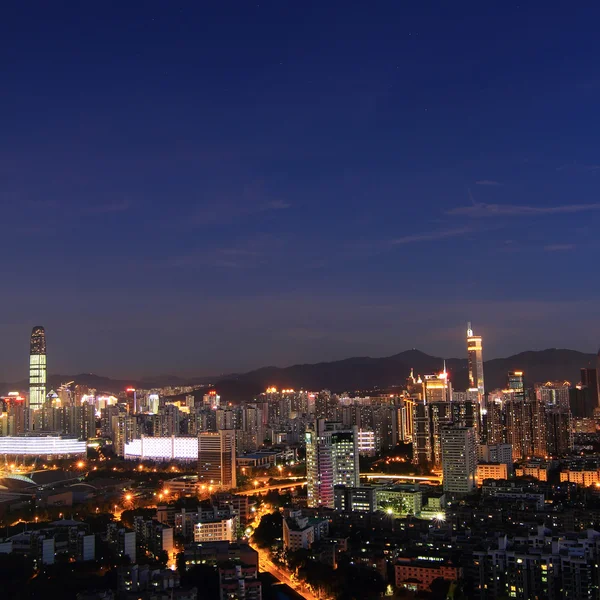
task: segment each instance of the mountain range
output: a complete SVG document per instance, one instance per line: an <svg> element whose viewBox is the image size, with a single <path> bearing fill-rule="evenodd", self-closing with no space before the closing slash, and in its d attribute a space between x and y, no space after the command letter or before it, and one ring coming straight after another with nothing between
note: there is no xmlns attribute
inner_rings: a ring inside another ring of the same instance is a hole
<svg viewBox="0 0 600 600"><path fill-rule="evenodd" d="M117 392L131 386L141 389L192 384L214 384L224 401L239 402L247 400L269 387L318 390L329 389L336 392L383 389L404 385L411 370L420 375L440 372L444 365L444 359L413 349L387 357L376 358L366 357L355 357L337 361L312 364L299 364L284 368L269 366L245 373L215 377L184 378L168 375L145 378L141 380L116 380L93 374L81 374L72 376L54 375L49 376L49 389L58 387L61 383L72 381L106 392ZM565 349L549 349L538 351L527 351L512 356L484 361L485 388L489 390L505 387L508 370L524 370L527 385L550 380L567 380L575 384L580 380L580 369L586 367L596 368L597 355ZM446 366L455 389L466 389L468 385L467 359L445 359ZM22 381L11 384L0 384L0 391L5 393L10 389L26 390L28 382Z"/></svg>

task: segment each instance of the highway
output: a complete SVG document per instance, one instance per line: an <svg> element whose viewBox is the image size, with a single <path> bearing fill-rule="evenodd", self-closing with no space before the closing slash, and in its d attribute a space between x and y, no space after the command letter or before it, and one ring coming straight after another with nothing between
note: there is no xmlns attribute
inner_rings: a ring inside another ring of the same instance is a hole
<svg viewBox="0 0 600 600"><path fill-rule="evenodd" d="M410 481L429 482L441 484L443 480L443 476L441 475L420 476L416 475L398 475L382 473L369 473L360 475L367 479L384 479L400 481Z"/></svg>
<svg viewBox="0 0 600 600"><path fill-rule="evenodd" d="M290 489L306 485L306 480L302 480L294 483L279 484L263 487L257 487L253 489L242 491L236 491L236 495L252 496L253 495L265 493L275 490L281 490Z"/></svg>

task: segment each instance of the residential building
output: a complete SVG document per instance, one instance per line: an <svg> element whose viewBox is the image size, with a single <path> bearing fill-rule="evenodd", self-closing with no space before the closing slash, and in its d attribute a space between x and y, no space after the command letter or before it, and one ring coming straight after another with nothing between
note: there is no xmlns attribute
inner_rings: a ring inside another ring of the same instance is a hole
<svg viewBox="0 0 600 600"><path fill-rule="evenodd" d="M472 427L443 427L441 434L443 485L444 492L454 495L462 495L470 493L475 489L476 481L476 471L477 467L475 433Z"/></svg>

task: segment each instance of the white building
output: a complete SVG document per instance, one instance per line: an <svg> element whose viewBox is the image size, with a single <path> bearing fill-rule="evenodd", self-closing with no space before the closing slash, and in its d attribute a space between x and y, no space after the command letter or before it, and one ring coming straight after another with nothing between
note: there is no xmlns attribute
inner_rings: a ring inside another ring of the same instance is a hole
<svg viewBox="0 0 600 600"><path fill-rule="evenodd" d="M301 511L292 511L289 516L283 520L283 536L284 550L289 551L296 551L300 549L309 549L315 541L315 530L313 526L309 524L308 517L303 517Z"/></svg>
<svg viewBox="0 0 600 600"><path fill-rule="evenodd" d="M199 522L194 525L194 542L206 542L225 541L232 542L236 539L235 524L235 516L212 521Z"/></svg>
<svg viewBox="0 0 600 600"><path fill-rule="evenodd" d="M195 462L198 460L198 437L192 437L173 436L165 437L147 437L142 435L139 439L134 439L124 444L124 459L142 460L145 459L167 462L173 460Z"/></svg>
<svg viewBox="0 0 600 600"><path fill-rule="evenodd" d="M26 435L22 436L12 436L0 437L0 455L33 455L46 457L63 458L85 456L87 451L87 442L68 437L47 435Z"/></svg>
<svg viewBox="0 0 600 600"><path fill-rule="evenodd" d="M442 427L441 436L442 464L443 476L443 486L444 492L455 495L469 494L476 488L476 477L477 463L475 430L471 427L453 427Z"/></svg>

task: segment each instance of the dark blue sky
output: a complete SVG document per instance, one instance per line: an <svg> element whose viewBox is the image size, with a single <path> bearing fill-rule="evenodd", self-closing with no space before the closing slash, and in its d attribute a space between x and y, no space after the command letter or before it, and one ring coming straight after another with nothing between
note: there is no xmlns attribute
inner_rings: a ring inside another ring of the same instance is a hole
<svg viewBox="0 0 600 600"><path fill-rule="evenodd" d="M594 351L600 340L600 286L598 282L600 202L598 6L534 2L244 2L29 2L3 6L0 16L0 141L1 265L0 380L25 376L30 326L39 323L46 327L51 372L91 371L120 377L161 373L202 374L364 355L386 355L412 347L447 357L464 355L464 327L469 318L484 335L487 357L552 346Z"/></svg>

